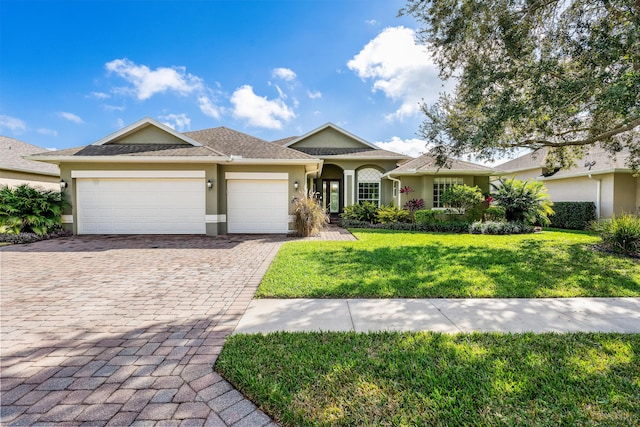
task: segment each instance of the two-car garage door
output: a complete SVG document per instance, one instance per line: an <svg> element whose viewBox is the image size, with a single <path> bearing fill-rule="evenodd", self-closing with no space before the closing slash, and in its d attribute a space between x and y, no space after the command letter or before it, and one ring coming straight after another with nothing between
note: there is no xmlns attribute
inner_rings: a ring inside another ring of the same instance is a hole
<svg viewBox="0 0 640 427"><path fill-rule="evenodd" d="M78 234L205 234L205 197L206 185L203 172L175 173L156 173L143 171L127 176L111 177L114 173L95 174L91 178L75 177L78 229Z"/></svg>

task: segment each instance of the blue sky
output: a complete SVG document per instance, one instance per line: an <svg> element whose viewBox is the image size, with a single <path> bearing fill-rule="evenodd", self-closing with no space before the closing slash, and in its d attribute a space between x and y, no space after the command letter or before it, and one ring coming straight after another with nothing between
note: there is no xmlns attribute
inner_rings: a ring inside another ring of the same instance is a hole
<svg viewBox="0 0 640 427"><path fill-rule="evenodd" d="M425 150L425 143L415 137L423 117L418 108L420 100L434 101L443 88L426 48L415 44L414 35L417 25L413 18L396 16L405 3L397 0L188 1L56 1L0 0L0 134L47 148L60 149L89 144L147 115L182 131L225 126L269 140L303 134L329 121L383 148L415 155Z"/></svg>

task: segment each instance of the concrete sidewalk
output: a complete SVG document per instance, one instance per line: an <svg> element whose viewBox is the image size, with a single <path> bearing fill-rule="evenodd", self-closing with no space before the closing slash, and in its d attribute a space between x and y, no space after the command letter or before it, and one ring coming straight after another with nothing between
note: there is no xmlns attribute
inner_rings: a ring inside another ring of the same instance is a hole
<svg viewBox="0 0 640 427"><path fill-rule="evenodd" d="M487 332L607 332L640 333L640 298L542 298L538 299L261 299L252 301L236 328L234 333L265 333L277 331L346 331L364 332L381 330L402 331L420 331L425 330L449 333L480 331Z"/></svg>

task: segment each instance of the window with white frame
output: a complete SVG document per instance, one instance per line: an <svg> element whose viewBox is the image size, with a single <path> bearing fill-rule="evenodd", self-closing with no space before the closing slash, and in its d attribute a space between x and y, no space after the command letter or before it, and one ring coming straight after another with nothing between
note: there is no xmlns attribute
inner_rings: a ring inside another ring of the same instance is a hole
<svg viewBox="0 0 640 427"><path fill-rule="evenodd" d="M358 193L358 202L361 203L365 201L371 202L377 205L380 203L380 184L382 173L376 169L372 168L364 168L357 171Z"/></svg>
<svg viewBox="0 0 640 427"><path fill-rule="evenodd" d="M456 185L464 185L464 180L460 177L435 177L433 185L433 208L444 208L444 205L441 201L441 197L444 192L450 187Z"/></svg>

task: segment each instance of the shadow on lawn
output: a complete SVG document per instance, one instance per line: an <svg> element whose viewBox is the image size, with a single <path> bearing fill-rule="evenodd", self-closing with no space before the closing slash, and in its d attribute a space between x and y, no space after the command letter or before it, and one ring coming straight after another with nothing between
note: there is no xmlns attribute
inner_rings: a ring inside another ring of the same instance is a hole
<svg viewBox="0 0 640 427"><path fill-rule="evenodd" d="M433 244L392 247L388 246L369 249L360 245L351 245L331 251L320 259L315 252L300 254L301 262L313 266L314 272L325 278L326 288L306 289L306 297L340 296L377 297L513 297L570 296L631 296L640 294L640 284L622 270L622 265L629 270L636 268L632 261L597 252L582 243L569 244L559 248L537 240L525 239L508 248L495 248L479 246L452 246Z"/></svg>
<svg viewBox="0 0 640 427"><path fill-rule="evenodd" d="M640 372L639 341L636 335L572 334L568 335L550 334L476 334L446 335L435 333L382 333L364 334L326 333L231 336L217 363L218 371L288 426L305 425L526 425L540 423L544 425L603 423L613 425L632 425L637 417L640 400L634 380Z"/></svg>

